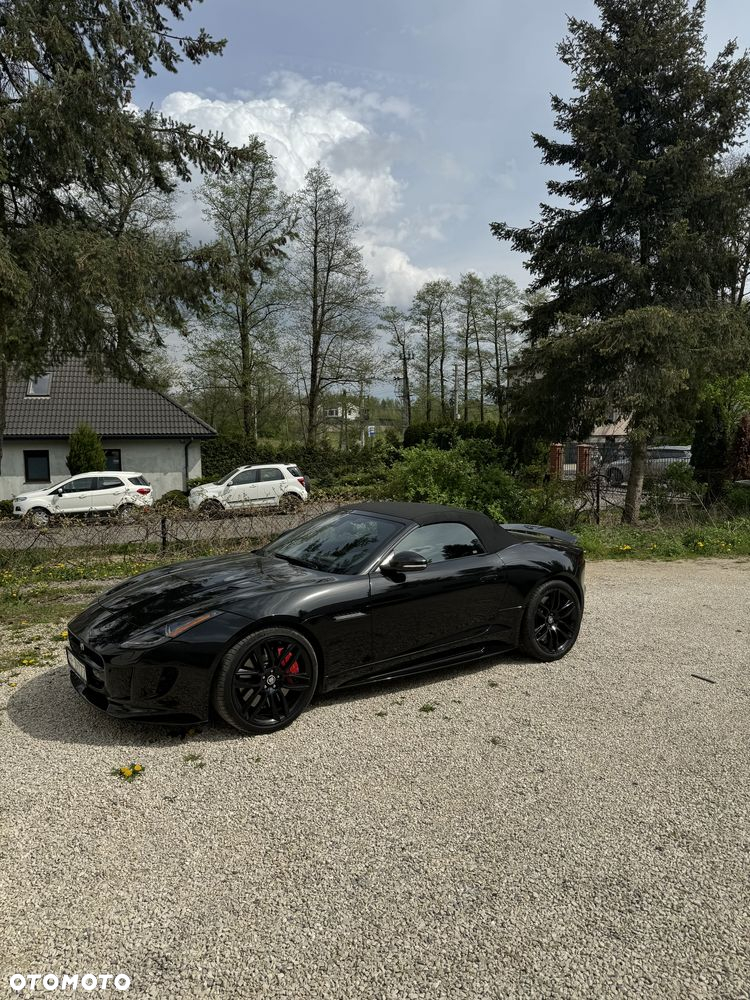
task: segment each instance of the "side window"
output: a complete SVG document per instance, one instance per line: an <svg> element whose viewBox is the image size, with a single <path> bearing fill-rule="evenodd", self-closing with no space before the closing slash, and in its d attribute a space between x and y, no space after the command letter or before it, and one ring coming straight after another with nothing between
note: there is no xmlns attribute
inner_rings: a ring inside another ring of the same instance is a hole
<svg viewBox="0 0 750 1000"><path fill-rule="evenodd" d="M257 482L258 470L247 470L242 472L241 472L231 481L230 486L237 486L251 484Z"/></svg>
<svg viewBox="0 0 750 1000"><path fill-rule="evenodd" d="M399 542L399 549L415 551L422 555L432 564L482 553L484 549L476 536L466 525L459 523L440 523L416 528Z"/></svg>
<svg viewBox="0 0 750 1000"><path fill-rule="evenodd" d="M98 477L98 490L106 490L119 488L123 485L121 480L116 477Z"/></svg>
<svg viewBox="0 0 750 1000"><path fill-rule="evenodd" d="M281 470L274 468L265 468L260 470L260 478L261 482L267 482L281 480L285 478Z"/></svg>
<svg viewBox="0 0 750 1000"><path fill-rule="evenodd" d="M49 483L50 479L49 451L23 451L25 482L29 483L34 482Z"/></svg>
<svg viewBox="0 0 750 1000"><path fill-rule="evenodd" d="M109 471L118 471L122 470L121 455L121 449L105 449L105 469Z"/></svg>
<svg viewBox="0 0 750 1000"><path fill-rule="evenodd" d="M79 477L63 485L63 492L67 494L70 493L91 492L97 488L97 479L94 477Z"/></svg>

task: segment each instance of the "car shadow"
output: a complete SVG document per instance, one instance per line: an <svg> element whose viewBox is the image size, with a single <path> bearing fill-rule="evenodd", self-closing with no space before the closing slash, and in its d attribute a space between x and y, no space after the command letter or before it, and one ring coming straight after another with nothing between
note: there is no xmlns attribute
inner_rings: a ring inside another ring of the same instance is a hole
<svg viewBox="0 0 750 1000"><path fill-rule="evenodd" d="M34 676L15 691L7 706L7 715L10 722L33 739L39 741L97 747L109 747L138 744L169 745L186 736L200 736L202 741L225 742L252 738L235 730L220 719L201 726L166 726L161 723L143 723L115 719L93 707L75 692L69 680L67 666L59 665ZM479 661L456 667L436 669L408 678L374 682L317 695L304 714L309 715L337 704L354 706L374 700L385 693L396 698L417 690L433 688L438 680L446 680L468 674L479 676L496 668L500 660L511 666L517 665L518 653L513 654L498 654L497 659Z"/></svg>

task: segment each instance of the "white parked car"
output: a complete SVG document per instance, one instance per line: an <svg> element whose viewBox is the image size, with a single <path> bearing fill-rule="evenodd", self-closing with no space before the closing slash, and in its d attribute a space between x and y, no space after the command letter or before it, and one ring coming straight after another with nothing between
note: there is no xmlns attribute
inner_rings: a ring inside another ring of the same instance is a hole
<svg viewBox="0 0 750 1000"><path fill-rule="evenodd" d="M260 464L236 468L218 481L197 486L190 491L188 499L190 509L209 515L217 514L227 510L237 510L255 507L277 507L286 512L291 512L308 499L305 477L298 467L292 464Z"/></svg>
<svg viewBox="0 0 750 1000"><path fill-rule="evenodd" d="M153 491L147 480L138 472L96 471L71 477L51 487L25 493L13 498L13 514L38 527L46 526L51 518L61 515L115 513L124 520L128 520L137 508L153 505Z"/></svg>

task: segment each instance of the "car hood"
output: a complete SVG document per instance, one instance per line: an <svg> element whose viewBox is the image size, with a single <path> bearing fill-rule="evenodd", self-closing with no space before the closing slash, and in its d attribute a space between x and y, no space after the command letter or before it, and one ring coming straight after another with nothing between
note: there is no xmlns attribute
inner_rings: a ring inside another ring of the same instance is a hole
<svg viewBox="0 0 750 1000"><path fill-rule="evenodd" d="M32 498L46 496L50 495L50 487L46 487L48 488L33 490L23 490L13 499L18 499L18 497L22 496L26 498Z"/></svg>
<svg viewBox="0 0 750 1000"><path fill-rule="evenodd" d="M190 495L195 496L216 496L223 492L224 487L211 483L206 484L202 484L190 490Z"/></svg>
<svg viewBox="0 0 750 1000"><path fill-rule="evenodd" d="M106 631L109 639L115 641L131 632L190 611L208 610L229 605L236 614L241 607L252 618L258 599L331 580L331 574L290 564L276 557L250 553L201 559L151 570L128 579L108 591L71 623L71 630L79 636L83 630L93 639L92 631Z"/></svg>

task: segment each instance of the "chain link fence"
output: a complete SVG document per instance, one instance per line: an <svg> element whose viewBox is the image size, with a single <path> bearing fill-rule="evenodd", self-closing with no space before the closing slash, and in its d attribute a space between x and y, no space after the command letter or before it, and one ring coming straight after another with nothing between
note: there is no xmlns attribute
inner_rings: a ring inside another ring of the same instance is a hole
<svg viewBox="0 0 750 1000"><path fill-rule="evenodd" d="M0 571L9 571L15 567L40 565L84 570L106 561L116 568L118 562L129 566L193 558L226 552L250 551L267 543L279 534L335 508L341 501L328 499L308 502L292 513L281 513L266 508L206 517L180 507L146 508L125 524L110 516L72 517L58 518L45 527L35 527L19 519L11 518L0 520Z"/></svg>

